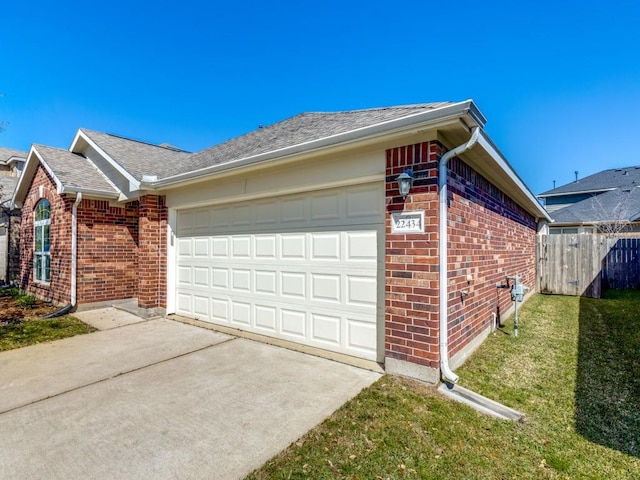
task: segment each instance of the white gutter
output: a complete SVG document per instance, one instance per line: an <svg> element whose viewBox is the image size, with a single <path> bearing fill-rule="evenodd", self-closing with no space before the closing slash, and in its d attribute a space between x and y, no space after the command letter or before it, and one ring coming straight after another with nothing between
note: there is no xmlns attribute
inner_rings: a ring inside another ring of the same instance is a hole
<svg viewBox="0 0 640 480"><path fill-rule="evenodd" d="M71 250L71 298L70 302L71 306L75 306L77 294L77 207L82 200L82 192L78 192L72 208L72 227Z"/></svg>
<svg viewBox="0 0 640 480"><path fill-rule="evenodd" d="M438 184L439 200L439 319L440 325L439 330L440 346L439 350L441 375L443 380L457 383L459 378L449 367L448 348L448 237L447 228L448 224L447 213L448 209L447 200L448 191L447 186L447 164L450 159L470 149L477 143L480 132L480 127L473 127L471 138L465 143L445 153L441 158L439 162Z"/></svg>

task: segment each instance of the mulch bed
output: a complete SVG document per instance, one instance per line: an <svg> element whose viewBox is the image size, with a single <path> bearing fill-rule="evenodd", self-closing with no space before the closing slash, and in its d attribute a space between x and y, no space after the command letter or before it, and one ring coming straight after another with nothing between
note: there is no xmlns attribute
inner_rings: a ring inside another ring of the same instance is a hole
<svg viewBox="0 0 640 480"><path fill-rule="evenodd" d="M61 307L56 306L44 301L36 300L34 307L26 307L18 305L15 298L8 296L0 296L0 326L4 325L21 323L25 318L41 317L56 311Z"/></svg>

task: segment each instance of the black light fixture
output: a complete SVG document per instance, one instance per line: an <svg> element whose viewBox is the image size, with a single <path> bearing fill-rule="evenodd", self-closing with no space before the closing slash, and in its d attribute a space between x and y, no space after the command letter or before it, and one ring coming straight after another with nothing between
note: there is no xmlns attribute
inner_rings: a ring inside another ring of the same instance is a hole
<svg viewBox="0 0 640 480"><path fill-rule="evenodd" d="M407 195L408 195L413 184L414 174L412 169L407 169L397 177L398 187L399 192L403 199L406 199Z"/></svg>

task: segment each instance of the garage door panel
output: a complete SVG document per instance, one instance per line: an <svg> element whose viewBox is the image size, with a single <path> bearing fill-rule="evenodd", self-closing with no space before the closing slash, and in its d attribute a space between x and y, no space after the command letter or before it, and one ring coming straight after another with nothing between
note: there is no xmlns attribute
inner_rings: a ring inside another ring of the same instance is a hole
<svg viewBox="0 0 640 480"><path fill-rule="evenodd" d="M209 255L209 238L194 238L193 241L193 256L197 258L198 257L203 257L207 258Z"/></svg>
<svg viewBox="0 0 640 480"><path fill-rule="evenodd" d="M346 192L346 217L355 219L363 217L378 216L383 215L378 197L379 193L377 190L366 187L361 188L355 188Z"/></svg>
<svg viewBox="0 0 640 480"><path fill-rule="evenodd" d="M236 206L232 208L231 215L231 225L236 227L250 225L252 220L251 211L251 205L244 205Z"/></svg>
<svg viewBox="0 0 640 480"><path fill-rule="evenodd" d="M283 199L280 206L281 216L281 223L286 224L305 222L307 218L305 206L306 206L305 199L304 197L293 197L291 198Z"/></svg>
<svg viewBox="0 0 640 480"><path fill-rule="evenodd" d="M346 300L347 304L365 306L375 308L377 303L377 283L375 278L362 276L346 275L346 287L347 285Z"/></svg>
<svg viewBox="0 0 640 480"><path fill-rule="evenodd" d="M375 242L376 232L346 232L346 247L347 251L346 256L346 261L369 262L377 262L376 240Z"/></svg>
<svg viewBox="0 0 640 480"><path fill-rule="evenodd" d="M275 201L271 201L267 202L261 202L255 205L254 209L256 217L256 224L264 226L273 224L274 225L278 223L278 209L276 208L277 202Z"/></svg>
<svg viewBox="0 0 640 480"><path fill-rule="evenodd" d="M306 313L303 311L292 310L283 308L281 311L281 331L283 335L296 337L297 340L302 340L306 339L306 333L307 329L306 322Z"/></svg>
<svg viewBox="0 0 640 480"><path fill-rule="evenodd" d="M225 324L229 323L230 303L228 299L220 298L211 298L211 308L212 312L211 319L216 323L220 323Z"/></svg>
<svg viewBox="0 0 640 480"><path fill-rule="evenodd" d="M246 327L251 325L251 304L243 302L236 301L232 301L232 315L231 320L232 324L235 324L241 328Z"/></svg>
<svg viewBox="0 0 640 480"><path fill-rule="evenodd" d="M251 250L251 236L232 236L230 240L231 240L232 249L231 252L232 257L236 259L246 259L250 258Z"/></svg>
<svg viewBox="0 0 640 480"><path fill-rule="evenodd" d="M370 354L376 352L376 344L375 339L376 325L370 322L353 319L347 319L346 324L346 341L351 350L359 350Z"/></svg>
<svg viewBox="0 0 640 480"><path fill-rule="evenodd" d="M331 232L329 233L310 233L311 241L311 256L310 260L331 261L340 261L340 232Z"/></svg>
<svg viewBox="0 0 640 480"><path fill-rule="evenodd" d="M177 281L179 285L183 285L188 286L192 285L193 281L192 280L192 267L190 266L180 265L177 270Z"/></svg>
<svg viewBox="0 0 640 480"><path fill-rule="evenodd" d="M314 300L324 302L340 303L341 283L341 279L340 275L330 274L319 274L314 273L310 274L311 280L311 293L310 300Z"/></svg>
<svg viewBox="0 0 640 480"><path fill-rule="evenodd" d="M201 214L178 212L179 232L177 254L177 312L182 315L372 360L376 360L377 330L378 261L377 256L378 235L384 230L383 202L379 200L379 186L366 186L296 195L262 201L258 203L207 207L196 210L209 211L206 236L192 234L200 228L194 224ZM375 222L365 227L363 218L375 218Z"/></svg>
<svg viewBox="0 0 640 480"><path fill-rule="evenodd" d="M229 269L221 267L212 267L212 287L216 288L225 289L225 290L229 288Z"/></svg>
<svg viewBox="0 0 640 480"><path fill-rule="evenodd" d="M209 267L204 267L197 266L193 268L193 285L197 287L202 287L209 288Z"/></svg>
<svg viewBox="0 0 640 480"><path fill-rule="evenodd" d="M225 236L221 237L217 237L211 238L212 248L212 257L221 258L227 258L229 254L229 239Z"/></svg>
<svg viewBox="0 0 640 480"><path fill-rule="evenodd" d="M335 220L340 219L341 215L342 200L341 196L336 195L333 193L325 193L323 194L316 194L311 197L311 221L321 223L330 220Z"/></svg>
<svg viewBox="0 0 640 480"><path fill-rule="evenodd" d="M210 223L213 230L222 228L226 228L229 224L230 212L231 209L228 207L222 206L217 206L210 210Z"/></svg>
<svg viewBox="0 0 640 480"><path fill-rule="evenodd" d="M255 278L255 292L258 294L273 296L277 295L277 271L272 271L257 270L254 272Z"/></svg>
<svg viewBox="0 0 640 480"><path fill-rule="evenodd" d="M193 306L193 310L195 314L203 318L207 318L209 315L209 297L207 296L194 295L192 298Z"/></svg>
<svg viewBox="0 0 640 480"><path fill-rule="evenodd" d="M243 269L232 269L232 290L239 292L251 292L251 270Z"/></svg>
<svg viewBox="0 0 640 480"><path fill-rule="evenodd" d="M186 314L190 314L193 310L191 304L192 295L188 293L178 293L176 298L177 302L177 309L179 313Z"/></svg>
<svg viewBox="0 0 640 480"><path fill-rule="evenodd" d="M288 297L295 297L303 299L306 297L306 273L300 272L283 271L280 275L281 281L281 291L283 296Z"/></svg>
<svg viewBox="0 0 640 480"><path fill-rule="evenodd" d="M281 256L283 260L304 260L306 256L306 234L280 234Z"/></svg>
<svg viewBox="0 0 640 480"><path fill-rule="evenodd" d="M312 340L319 343L331 345L332 347L337 348L340 346L341 342L340 343L341 318L337 316L323 315L321 314L311 313L312 333Z"/></svg>
<svg viewBox="0 0 640 480"><path fill-rule="evenodd" d="M190 238L182 238L178 240L178 257L192 257L192 244L193 240Z"/></svg>
<svg viewBox="0 0 640 480"><path fill-rule="evenodd" d="M256 259L275 260L277 255L276 247L277 243L276 235L259 235L254 237L254 242L255 246L254 250Z"/></svg>
<svg viewBox="0 0 640 480"><path fill-rule="evenodd" d="M264 330L272 334L277 334L277 308L272 306L264 305L255 305L255 325L256 329Z"/></svg>

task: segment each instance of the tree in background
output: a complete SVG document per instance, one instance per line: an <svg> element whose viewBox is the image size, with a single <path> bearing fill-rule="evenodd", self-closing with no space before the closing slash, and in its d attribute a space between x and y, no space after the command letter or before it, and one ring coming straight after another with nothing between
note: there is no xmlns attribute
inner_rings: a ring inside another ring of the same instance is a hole
<svg viewBox="0 0 640 480"><path fill-rule="evenodd" d="M594 222L597 232L611 238L615 238L628 228L635 213L633 206L633 195L638 193L629 188L625 189L619 189L608 194L615 196L613 203L609 197L606 205L602 200L600 195L595 195L591 198L594 215Z"/></svg>

